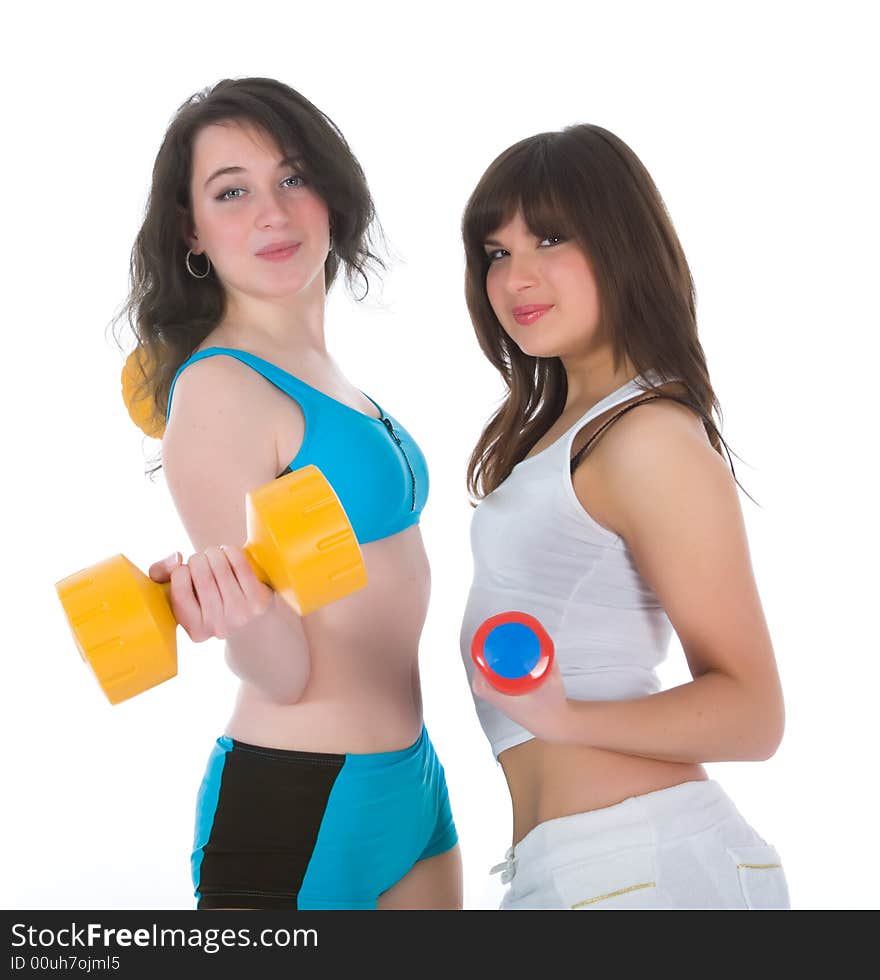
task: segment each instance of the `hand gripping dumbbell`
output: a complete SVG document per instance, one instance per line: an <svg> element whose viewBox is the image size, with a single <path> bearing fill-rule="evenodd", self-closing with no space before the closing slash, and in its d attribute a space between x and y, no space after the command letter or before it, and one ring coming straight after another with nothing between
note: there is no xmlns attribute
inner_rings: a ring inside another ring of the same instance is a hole
<svg viewBox="0 0 880 980"><path fill-rule="evenodd" d="M246 494L247 543L242 547L258 578L277 592L302 616L366 586L366 571L356 536L334 491L318 468L309 464ZM112 705L121 702L177 675L176 626L170 599L170 583L155 583L120 554L58 581L56 588L77 646Z"/></svg>
<svg viewBox="0 0 880 980"><path fill-rule="evenodd" d="M471 643L471 656L477 667L493 687L507 695L519 695L534 690L545 678L552 665L554 654L554 646L551 638L538 620L530 615L519 611L506 611L486 619L476 631Z"/></svg>

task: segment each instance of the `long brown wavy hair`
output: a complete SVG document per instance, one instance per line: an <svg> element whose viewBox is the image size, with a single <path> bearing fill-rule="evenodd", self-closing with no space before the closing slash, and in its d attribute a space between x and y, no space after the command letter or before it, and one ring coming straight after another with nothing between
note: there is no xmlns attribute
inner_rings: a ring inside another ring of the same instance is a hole
<svg viewBox="0 0 880 980"><path fill-rule="evenodd" d="M463 215L462 230L466 259L465 288L467 307L482 351L501 374L508 391L481 434L468 463L467 485L472 498L479 499L498 487L560 416L567 398L567 377L560 358L528 356L509 337L494 314L485 288L489 261L483 243L519 211L532 234L538 237L560 236L576 242L592 264L600 301L599 331L611 341L616 371L627 356L641 375L654 368L662 377L681 379L687 390L682 400L702 417L710 442L720 455L723 444L735 479L730 453L712 416L722 417L697 333L695 288L686 258L660 194L644 165L621 139L597 125L581 124L523 139L500 154L487 169L469 199ZM649 392L656 389L647 382L638 386Z"/></svg>
<svg viewBox="0 0 880 980"><path fill-rule="evenodd" d="M202 128L215 123L239 122L252 124L273 140L284 154L300 158L304 174L328 207L333 244L324 267L326 289L330 288L342 266L351 291L357 278L363 282L362 300L369 292L368 268L386 266L373 249L375 236L384 240L363 170L336 124L307 99L284 83L270 78L225 79L190 96L175 112L155 160L144 219L130 255L130 293L114 324L126 318L137 340L133 352L144 374L133 395L153 412L149 428L161 432L171 382L178 368L220 322L226 310L226 291L213 270L203 279L194 278L186 269L187 244L184 236L193 232L191 185L194 139ZM201 272L205 263L198 257L196 270Z"/></svg>

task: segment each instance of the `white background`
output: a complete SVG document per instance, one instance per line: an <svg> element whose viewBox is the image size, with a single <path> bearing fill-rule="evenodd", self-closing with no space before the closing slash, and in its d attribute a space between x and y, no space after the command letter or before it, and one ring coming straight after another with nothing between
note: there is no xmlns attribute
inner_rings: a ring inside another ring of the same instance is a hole
<svg viewBox="0 0 880 980"><path fill-rule="evenodd" d="M479 351L464 307L459 222L466 197L495 155L520 138L581 121L601 124L628 142L653 175L675 223L697 283L700 333L740 479L761 507L741 496L756 575L777 654L787 702L787 736L771 761L708 765L752 825L782 853L795 908L876 908L877 723L878 709L877 560L878 175L876 38L861 3L695 3L548 3L327 5L326 15L292 3L145 4L119 13L104 5L36 6L4 27L3 450L7 550L2 575L4 615L2 906L19 909L191 909L188 863L195 793L212 741L224 729L235 687L217 640L196 646L178 629L179 677L120 706L109 706L74 646L53 587L56 580L119 551L140 567L188 544L163 482L144 478L145 461L158 449L133 427L119 399L121 358L107 327L126 296L129 253L142 216L153 160L171 115L191 93L224 77L273 76L301 91L339 125L364 168L395 256L381 290L361 305L334 288L327 318L329 349L350 379L403 421L427 452L433 490L421 524L435 580L421 654L426 721L445 767L463 852L466 909L493 909L502 889L487 873L510 841L507 789L476 722L456 643L471 572L464 465L502 389ZM666 687L689 679L676 641L661 675Z"/></svg>

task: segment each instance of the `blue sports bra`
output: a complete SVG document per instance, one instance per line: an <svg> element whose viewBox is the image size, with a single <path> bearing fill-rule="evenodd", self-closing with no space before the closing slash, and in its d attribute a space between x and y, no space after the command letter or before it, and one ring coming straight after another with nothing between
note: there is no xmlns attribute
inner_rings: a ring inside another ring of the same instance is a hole
<svg viewBox="0 0 880 980"><path fill-rule="evenodd" d="M378 420L331 397L269 362L248 352L224 347L210 347L192 355L176 372L169 391L166 419L170 414L171 401L178 376L190 363L219 354L230 356L249 366L297 402L305 417L305 435L298 453L281 475L309 464L317 466L334 489L352 525L357 540L362 544L387 537L417 523L428 496L429 482L426 460L416 442L402 426L366 394L381 414Z"/></svg>

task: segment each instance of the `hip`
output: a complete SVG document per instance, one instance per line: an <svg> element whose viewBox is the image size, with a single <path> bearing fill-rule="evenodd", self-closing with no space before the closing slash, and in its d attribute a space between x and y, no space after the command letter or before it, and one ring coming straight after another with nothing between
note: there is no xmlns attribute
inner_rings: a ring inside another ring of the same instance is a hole
<svg viewBox="0 0 880 980"><path fill-rule="evenodd" d="M717 782L708 779L686 782L658 791L635 796L608 807L546 821L538 825L505 854L505 861L492 870L502 872L502 881L509 884L500 907L505 910L538 909L593 910L656 909L789 909L790 905L785 874L779 852L750 826Z"/></svg>

